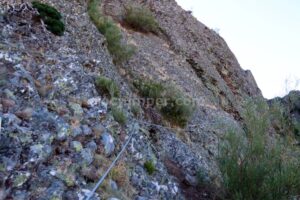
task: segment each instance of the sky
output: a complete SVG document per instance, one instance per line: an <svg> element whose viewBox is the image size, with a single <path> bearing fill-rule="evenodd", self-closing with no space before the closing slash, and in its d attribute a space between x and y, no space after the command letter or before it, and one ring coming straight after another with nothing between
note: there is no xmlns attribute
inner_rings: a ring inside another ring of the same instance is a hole
<svg viewBox="0 0 300 200"><path fill-rule="evenodd" d="M283 96L291 90L296 89L300 90L300 0L176 0L180 6L186 10L190 10L195 17L211 29L219 30L219 34L223 37L239 61L242 68L251 70L265 98L272 98L276 96Z"/></svg>

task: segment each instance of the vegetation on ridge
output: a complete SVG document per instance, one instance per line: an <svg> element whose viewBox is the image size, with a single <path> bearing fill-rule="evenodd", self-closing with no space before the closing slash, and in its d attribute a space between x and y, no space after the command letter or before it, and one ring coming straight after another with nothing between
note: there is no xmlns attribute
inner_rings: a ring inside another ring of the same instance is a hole
<svg viewBox="0 0 300 200"><path fill-rule="evenodd" d="M122 63L125 61L129 60L130 58L134 53L134 48L131 46L122 43L122 35L120 30L116 24L110 19L102 15L100 10L99 9L100 0L90 0L88 4L88 13L92 21L97 28L99 32L105 36L107 42L107 46L108 50L112 56L115 63L118 64Z"/></svg>

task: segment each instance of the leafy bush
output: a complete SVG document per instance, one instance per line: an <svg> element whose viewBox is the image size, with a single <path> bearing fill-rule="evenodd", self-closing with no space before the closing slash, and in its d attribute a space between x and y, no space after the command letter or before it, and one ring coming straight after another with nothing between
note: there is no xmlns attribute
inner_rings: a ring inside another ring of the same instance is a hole
<svg viewBox="0 0 300 200"><path fill-rule="evenodd" d="M60 36L62 36L65 30L65 26L63 22L61 21L62 17L60 13L53 7L46 4L45 4L35 1L32 2L33 7L37 9L39 13L40 16L46 25L47 30L48 30L54 34Z"/></svg>
<svg viewBox="0 0 300 200"><path fill-rule="evenodd" d="M134 86L139 90L140 95L146 98L153 98L153 100L158 100L156 99L161 98L165 89L165 88L161 83L157 83L152 81L146 81L138 80L134 82Z"/></svg>
<svg viewBox="0 0 300 200"><path fill-rule="evenodd" d="M97 89L100 93L104 93L109 95L112 99L114 97L118 97L120 96L120 92L118 87L116 83L111 79L107 78L103 76L100 76L96 79L95 84Z"/></svg>
<svg viewBox="0 0 300 200"><path fill-rule="evenodd" d="M246 137L235 132L231 131L226 135L225 140L220 149L219 163L220 169L223 175L224 185L230 199L257 200L273 200L288 199L300 193L300 170L298 169L300 162L299 158L294 157L290 155L290 147L287 143L271 142L268 139L267 134L269 123L269 113L264 103L260 102L256 102L248 105L244 118L247 126Z"/></svg>
<svg viewBox="0 0 300 200"><path fill-rule="evenodd" d="M144 163L144 167L148 173L148 174L152 175L155 171L155 169L156 171L155 166L152 160L149 160Z"/></svg>
<svg viewBox="0 0 300 200"><path fill-rule="evenodd" d="M124 112L121 108L116 107L112 107L112 115L113 117L119 124L124 125L126 124L127 118Z"/></svg>
<svg viewBox="0 0 300 200"><path fill-rule="evenodd" d="M130 7L125 14L124 21L130 26L135 29L139 31L146 32L157 32L159 29L158 23L157 22L149 9L140 7L141 8L135 7Z"/></svg>
<svg viewBox="0 0 300 200"><path fill-rule="evenodd" d="M194 108L193 103L189 98L184 97L182 93L172 87L168 87L164 96L165 102L166 100L165 105L163 105L160 109L160 111L165 118L174 123L182 127L184 127L187 123L193 113Z"/></svg>
<svg viewBox="0 0 300 200"><path fill-rule="evenodd" d="M114 23L111 19L109 19L102 15L98 7L99 5L99 0L90 0L88 6L88 13L92 21L95 25L100 33L104 35L107 41L107 47L110 53L113 57L114 62L118 64L123 62L129 60L130 58L134 53L134 48L130 46L123 44L122 43L122 35L120 29Z"/></svg>
<svg viewBox="0 0 300 200"><path fill-rule="evenodd" d="M62 17L60 13L54 8L53 7L46 4L41 3L37 1L33 1L32 3L33 7L37 9L41 17L46 18L50 18L60 20Z"/></svg>
<svg viewBox="0 0 300 200"><path fill-rule="evenodd" d="M138 80L134 82L134 86L138 89L140 95L146 98L147 102L154 102L153 106L157 108L164 117L171 122L180 126L184 127L193 113L193 102L189 99L184 96L180 91L171 86L164 85L161 83L150 81L146 81Z"/></svg>
<svg viewBox="0 0 300 200"><path fill-rule="evenodd" d="M44 19L46 20L44 21L47 26L46 27L49 31L56 35L61 36L63 35L65 29L64 24L64 23L58 20L51 18L46 18L48 19Z"/></svg>

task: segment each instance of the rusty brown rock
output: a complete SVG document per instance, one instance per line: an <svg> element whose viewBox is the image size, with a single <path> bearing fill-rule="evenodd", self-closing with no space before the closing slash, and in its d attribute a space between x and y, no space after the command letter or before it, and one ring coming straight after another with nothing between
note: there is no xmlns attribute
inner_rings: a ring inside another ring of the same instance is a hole
<svg viewBox="0 0 300 200"><path fill-rule="evenodd" d="M31 108L26 108L22 110L16 112L15 115L19 117L20 119L25 120L30 120L32 116L33 112L33 109Z"/></svg>
<svg viewBox="0 0 300 200"><path fill-rule="evenodd" d="M4 112L8 112L10 108L14 107L15 105L15 101L8 99L2 99L1 101L2 107L3 105L3 110Z"/></svg>

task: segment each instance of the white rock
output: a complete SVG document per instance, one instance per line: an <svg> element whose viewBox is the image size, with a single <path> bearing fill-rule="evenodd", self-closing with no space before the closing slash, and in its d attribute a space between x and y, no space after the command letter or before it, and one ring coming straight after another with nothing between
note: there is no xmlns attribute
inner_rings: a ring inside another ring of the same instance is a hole
<svg viewBox="0 0 300 200"><path fill-rule="evenodd" d="M53 177L54 176L56 175L56 171L55 170L51 170L50 173Z"/></svg>
<svg viewBox="0 0 300 200"><path fill-rule="evenodd" d="M155 185L157 192L159 192L160 188L161 188L159 184L157 183L159 182L153 182L152 180L152 184Z"/></svg>
<svg viewBox="0 0 300 200"><path fill-rule="evenodd" d="M93 107L100 104L101 102L101 98L99 97L96 97L88 99L87 104L91 107Z"/></svg>

